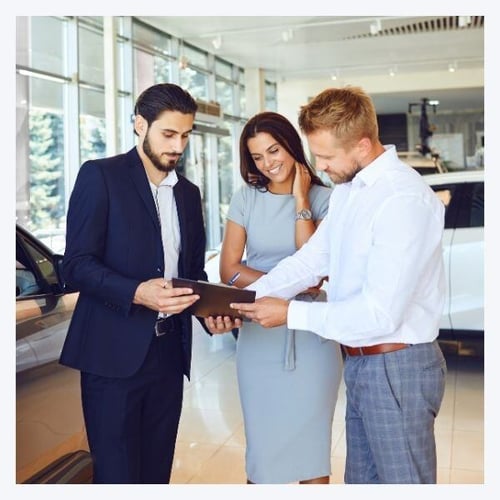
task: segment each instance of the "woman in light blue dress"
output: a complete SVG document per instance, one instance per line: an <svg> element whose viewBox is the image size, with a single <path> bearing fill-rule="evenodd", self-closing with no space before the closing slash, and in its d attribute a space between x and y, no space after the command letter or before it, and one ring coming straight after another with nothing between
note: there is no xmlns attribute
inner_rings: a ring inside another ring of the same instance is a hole
<svg viewBox="0 0 500 500"><path fill-rule="evenodd" d="M236 360L240 396L244 418L246 442L246 471L248 483L328 483L331 472L331 429L342 369L342 359L339 345L334 341L323 339L312 332L289 330L285 327L266 329L255 323L245 322L238 335ZM293 253L307 241L327 212L331 188L325 186L306 159L300 137L292 124L280 114L266 111L251 118L245 126L240 139L240 170L245 184L232 196L222 247L220 270L222 281L227 282L238 275L234 285L243 288L274 267L280 260ZM303 300L326 300L320 282L317 287L304 291L299 297ZM240 262L246 247L246 262Z"/></svg>

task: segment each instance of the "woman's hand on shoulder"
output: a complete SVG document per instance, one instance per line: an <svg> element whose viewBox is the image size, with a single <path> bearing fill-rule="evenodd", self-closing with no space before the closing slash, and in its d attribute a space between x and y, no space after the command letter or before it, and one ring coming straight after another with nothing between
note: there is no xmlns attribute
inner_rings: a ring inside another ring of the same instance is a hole
<svg viewBox="0 0 500 500"><path fill-rule="evenodd" d="M303 198L307 198L311 184L311 177L307 167L297 162L295 164L295 175L293 184L292 189L292 194L298 199Z"/></svg>

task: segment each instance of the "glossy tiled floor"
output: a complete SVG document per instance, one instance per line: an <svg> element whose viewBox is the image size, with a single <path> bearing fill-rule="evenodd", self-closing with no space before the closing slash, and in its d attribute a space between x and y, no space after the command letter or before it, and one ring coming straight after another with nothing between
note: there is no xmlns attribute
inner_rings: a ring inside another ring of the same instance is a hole
<svg viewBox="0 0 500 500"><path fill-rule="evenodd" d="M185 386L184 403L171 482L175 484L244 484L246 480L244 466L245 440L235 370L235 341L231 334L210 338L195 321L194 335L192 379ZM438 484L482 484L484 480L483 434L484 406L483 395L484 381L482 356L468 355L466 348L462 348L460 356L444 345L448 366L447 386L441 410L436 422L436 434L438 461ZM332 430L332 468L331 483L342 484L345 461L345 435L344 430L345 388L341 385Z"/></svg>

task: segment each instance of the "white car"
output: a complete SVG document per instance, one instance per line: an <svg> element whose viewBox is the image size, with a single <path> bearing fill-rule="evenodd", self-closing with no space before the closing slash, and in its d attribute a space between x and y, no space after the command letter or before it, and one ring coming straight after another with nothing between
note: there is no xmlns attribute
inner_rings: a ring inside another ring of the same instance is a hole
<svg viewBox="0 0 500 500"><path fill-rule="evenodd" d="M446 206L443 249L447 279L447 295L440 327L440 338L455 338L474 335L484 335L484 170L472 170L468 170L424 175L423 177L429 184ZM216 249L207 254L206 270L209 281L219 282L220 244Z"/></svg>
<svg viewBox="0 0 500 500"><path fill-rule="evenodd" d="M441 332L440 336L484 335L484 170L471 169L423 176L446 206L443 248L447 281L447 295L442 320L440 326Z"/></svg>

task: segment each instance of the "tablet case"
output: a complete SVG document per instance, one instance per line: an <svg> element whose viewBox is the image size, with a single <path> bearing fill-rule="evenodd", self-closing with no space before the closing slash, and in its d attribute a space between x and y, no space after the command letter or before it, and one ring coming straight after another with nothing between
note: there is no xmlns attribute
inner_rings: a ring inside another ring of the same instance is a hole
<svg viewBox="0 0 500 500"><path fill-rule="evenodd" d="M200 295L200 299L193 304L190 309L192 314L199 317L218 316L229 316L233 318L240 317L235 310L230 308L229 303L253 303L255 300L255 291L241 289L223 284L218 284L205 281L199 281L182 278L172 278L172 286L175 288L183 287L192 289L194 293Z"/></svg>

